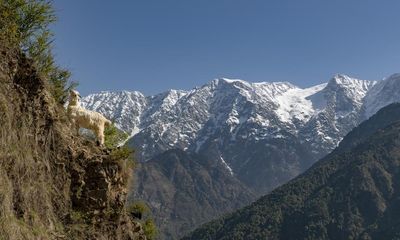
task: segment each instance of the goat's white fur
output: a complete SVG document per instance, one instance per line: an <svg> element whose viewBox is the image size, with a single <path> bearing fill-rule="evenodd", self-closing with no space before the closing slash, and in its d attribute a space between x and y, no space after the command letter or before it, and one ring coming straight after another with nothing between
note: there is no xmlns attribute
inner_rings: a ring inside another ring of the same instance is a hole
<svg viewBox="0 0 400 240"><path fill-rule="evenodd" d="M111 125L111 121L106 118L101 114L97 112L88 110L80 106L80 96L78 92L74 90L70 90L70 98L67 110L72 122L75 127L79 135L79 128L84 128L92 130L95 134L101 146L104 144L104 130L106 125Z"/></svg>

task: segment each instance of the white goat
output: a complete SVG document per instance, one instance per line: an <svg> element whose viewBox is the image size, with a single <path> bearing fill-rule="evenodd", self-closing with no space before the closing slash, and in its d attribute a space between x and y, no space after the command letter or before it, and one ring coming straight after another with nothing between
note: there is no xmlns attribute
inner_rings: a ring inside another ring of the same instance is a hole
<svg viewBox="0 0 400 240"><path fill-rule="evenodd" d="M72 122L75 126L79 135L79 128L84 128L92 130L95 134L97 138L100 145L104 145L104 132L105 126L111 125L111 121L106 118L101 114L97 112L88 110L80 106L80 97L79 92L74 90L70 90L70 97L68 106L67 110Z"/></svg>

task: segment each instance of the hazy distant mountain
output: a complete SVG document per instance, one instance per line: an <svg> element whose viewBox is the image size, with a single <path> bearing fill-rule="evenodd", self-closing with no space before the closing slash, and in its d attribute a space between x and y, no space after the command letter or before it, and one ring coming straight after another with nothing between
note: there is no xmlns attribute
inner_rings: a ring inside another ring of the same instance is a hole
<svg viewBox="0 0 400 240"><path fill-rule="evenodd" d="M400 104L393 104L381 110L374 116L348 134L338 148L330 154L311 167L308 171L247 207L218 220L214 221L203 226L184 239L208 240L215 239L381 239L398 239L400 235L400 222L398 218L400 203L399 199L400 193L400 134Z"/></svg>

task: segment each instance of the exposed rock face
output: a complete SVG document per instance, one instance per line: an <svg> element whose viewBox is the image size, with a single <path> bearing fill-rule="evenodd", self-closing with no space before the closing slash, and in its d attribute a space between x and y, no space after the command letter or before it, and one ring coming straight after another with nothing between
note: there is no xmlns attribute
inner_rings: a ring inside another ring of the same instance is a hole
<svg viewBox="0 0 400 240"><path fill-rule="evenodd" d="M184 239L305 239L396 239L400 234L400 223L397 217L399 210L400 180L399 176L400 166L400 123L400 104L394 104L380 110L377 114L366 121L347 135L337 149L314 165L303 174L283 186L278 188L249 206L220 219L207 224L198 229Z"/></svg>
<svg viewBox="0 0 400 240"><path fill-rule="evenodd" d="M123 166L111 160L107 154L103 155L85 156L85 151L76 158L81 164L74 164L71 174L71 181L72 203L73 207L85 212L86 214L96 216L100 221L102 215L110 214L110 218L114 221L118 220L119 215L122 211L125 204L127 191L126 186L126 176L123 175L124 171L122 168ZM107 211L111 209L112 210L111 214Z"/></svg>
<svg viewBox="0 0 400 240"><path fill-rule="evenodd" d="M82 140L79 136L74 135L69 126L69 121L62 106L56 104L48 92L46 82L37 73L31 61L19 53L0 44L0 92L0 232L0 236L5 239L146 239L141 226L128 217L124 209L126 196L127 174L126 161L114 157L113 152L96 147L93 143Z"/></svg>

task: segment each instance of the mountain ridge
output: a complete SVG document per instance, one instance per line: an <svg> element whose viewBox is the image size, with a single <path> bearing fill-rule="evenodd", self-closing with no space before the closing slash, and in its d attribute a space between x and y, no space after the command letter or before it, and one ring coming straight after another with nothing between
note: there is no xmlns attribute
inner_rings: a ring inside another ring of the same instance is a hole
<svg viewBox="0 0 400 240"><path fill-rule="evenodd" d="M274 109L273 114L278 116L281 122L294 125L298 122L306 122L302 116L294 109L310 109L310 106L304 108L309 102L296 107L285 106L284 98L289 97L285 95L289 90L306 91L317 87L318 92L331 87L333 80L341 79L374 83L373 81L360 80L356 80L343 75L335 75L326 85L322 84L306 88L300 88L288 82L272 82L250 83L243 80L220 78L222 79L216 79L207 84L187 91L181 90L171 90L158 94L150 96L145 96L137 91L131 92L126 91L114 92L105 91L98 94L93 94L86 97L83 100L84 105L90 109L99 111L113 119L118 127L134 136L142 131L145 131L151 124L149 120L140 120L140 118L153 118L162 114L167 115L168 112L180 113L176 106L187 100L187 106L181 106L189 108L194 104L194 100L199 100L199 104L207 104L206 98L218 97L218 95L230 93L233 98L240 97L251 103L256 102L255 98L260 99L257 104L264 108L270 107ZM174 147L179 147L183 149L191 147L189 145L202 143L200 138L195 144L187 142L195 140L197 134L193 134L186 139L174 132L173 139L163 139L163 136L159 136L164 141L166 141ZM192 134L198 132L207 119L213 116L212 112L205 116L211 109L205 109L206 113L199 116L194 116L195 120L203 120L195 122L198 126L191 127ZM231 126L240 121L232 111L231 118L226 119ZM163 151L156 151L156 152L139 157L143 160ZM363 96L354 96L358 103ZM300 99L306 101L312 101L312 97ZM312 106L310 111L314 112L319 109ZM197 99L194 97L195 94L199 95L204 94ZM343 81L336 83L336 85L344 85ZM118 106L105 106L108 104L115 104ZM223 88L223 93L218 92L221 87ZM363 93L364 89L354 87L355 90L361 89ZM144 153L147 149L139 149ZM161 126L166 125L165 121ZM130 100L127 95L131 95ZM160 129L160 125L155 127ZM300 98L293 97L295 100ZM157 129L163 133L163 130ZM185 124L182 128L187 127ZM116 103L115 99L119 99ZM148 150L152 152L155 150Z"/></svg>
<svg viewBox="0 0 400 240"><path fill-rule="evenodd" d="M400 89L400 74L395 74L381 81L360 80L341 74L337 74L326 83L306 88L301 88L287 82L270 82L250 83L243 80L222 78L213 80L205 85L187 91L181 90L171 90L147 97L140 93L124 91L93 94L83 98L83 106L102 113L114 121L117 126L132 136L126 143L137 150L136 156L139 161L145 161L167 150L176 148L205 155L209 148L216 148L215 156L208 156L215 159L222 157L229 168L241 178L241 173L252 175L256 162L266 161L256 156L247 159L243 154L251 149L257 151L263 145L268 147L258 154L264 158L279 158L288 163L265 167L282 169L281 173L265 172L276 178L278 174L283 174L285 179L290 179L303 171L314 162L334 149L347 133L381 107L399 100L400 98L389 94ZM242 180L257 192L266 193L283 180L263 186L255 186L243 176ZM275 147L287 150L283 156L274 150ZM306 154L298 149L306 149L312 154ZM245 146L242 150L238 146ZM290 145L296 146L291 149Z"/></svg>

